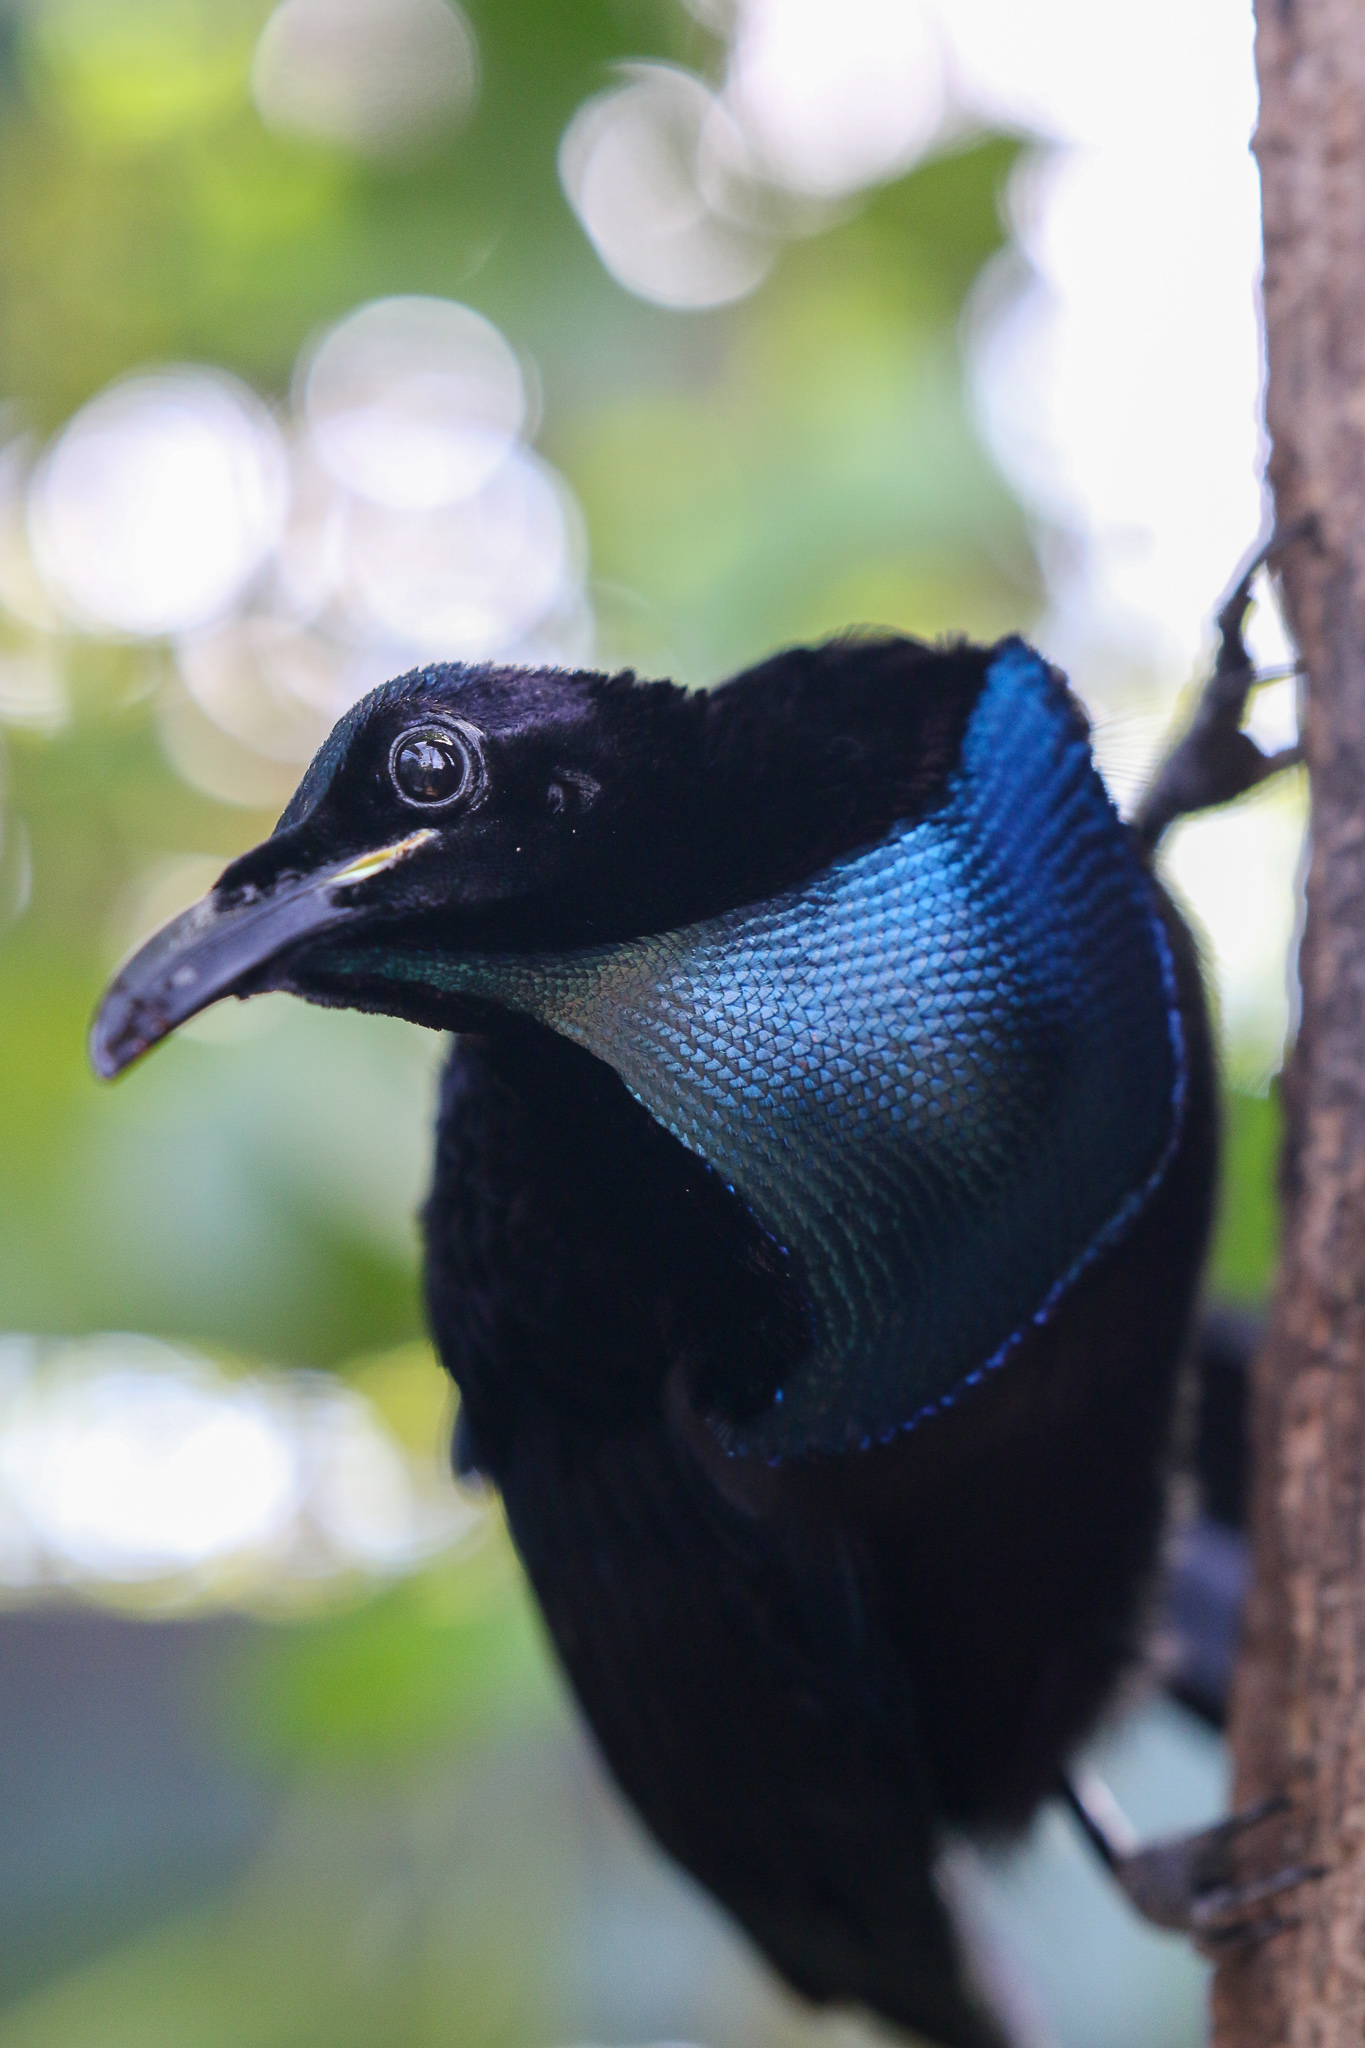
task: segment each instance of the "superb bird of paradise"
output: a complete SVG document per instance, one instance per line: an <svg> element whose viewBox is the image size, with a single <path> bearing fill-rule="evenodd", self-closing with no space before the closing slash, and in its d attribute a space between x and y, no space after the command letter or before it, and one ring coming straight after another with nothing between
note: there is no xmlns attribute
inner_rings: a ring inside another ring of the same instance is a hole
<svg viewBox="0 0 1365 2048"><path fill-rule="evenodd" d="M1053 1791L1131 1659L1157 1543L1174 1394L1209 1225L1216 1147L1213 1059L1193 945L1152 871L1151 848L1169 816L1256 780L1271 763L1159 788L1134 827L1121 820L1092 763L1086 720L1062 678L1018 639L983 648L879 636L785 652L709 693L623 676L446 664L387 683L340 720L269 839L230 865L208 897L151 940L114 980L94 1027L93 1061L112 1075L210 1002L274 989L452 1032L425 1223L427 1303L437 1350L461 1392L455 1460L495 1482L560 1660L612 1772L665 1848L723 1902L792 1985L967 2048L1003 2040L934 1878L945 1837L1019 1827ZM1212 722L1234 746L1249 676Z"/></svg>

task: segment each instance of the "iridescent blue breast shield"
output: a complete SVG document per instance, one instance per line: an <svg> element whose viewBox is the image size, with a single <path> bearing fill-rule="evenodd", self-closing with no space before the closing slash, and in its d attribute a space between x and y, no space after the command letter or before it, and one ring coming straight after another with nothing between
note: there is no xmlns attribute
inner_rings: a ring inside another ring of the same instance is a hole
<svg viewBox="0 0 1365 2048"><path fill-rule="evenodd" d="M1046 1320L1079 1272L1128 1228L1155 1189L1177 1142L1184 1094L1184 1051L1169 950L1148 877L1095 771L1076 711L1035 654L1010 645L990 668L942 807L785 894L687 928L571 955L448 962L451 979L527 1011L608 1062L655 1117L718 1172L789 1253L814 1312L814 1350L759 1419L739 1432L739 1446L771 1457L869 1442L906 1428L1005 1361L1030 1326Z"/></svg>

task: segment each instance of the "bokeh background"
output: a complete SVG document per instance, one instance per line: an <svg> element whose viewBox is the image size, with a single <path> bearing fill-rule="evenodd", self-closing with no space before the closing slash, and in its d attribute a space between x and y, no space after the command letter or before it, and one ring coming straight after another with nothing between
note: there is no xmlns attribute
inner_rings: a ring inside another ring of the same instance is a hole
<svg viewBox="0 0 1365 2048"><path fill-rule="evenodd" d="M561 0L20 0L0 0L0 1511L0 2048L247 2048L860 2043L868 2026L802 2010L649 1845L600 1778L543 1644L491 1499L455 1490L445 1463L451 1409L422 1334L413 1218L426 1172L439 1042L410 1028L266 1000L209 1014L111 1091L91 1081L82 1046L92 1004L117 958L267 830L331 721L370 684L426 659L492 657L633 667L705 685L775 647L858 623L987 637L1021 627L1066 668L1092 711L1104 772L1128 801L1209 649L1213 604L1264 523L1250 11L1244 0L1104 9L1087 0ZM1254 1308L1274 1257L1270 1188L1305 799L1291 779L1175 836L1166 870L1200 926L1222 1017L1231 1143L1212 1294ZM1056 1812L1008 1855L956 1857L951 1876L1033 2041L1071 2048L1175 2048L1202 2038L1202 1966L1126 1916ZM1219 1742L1177 1706L1146 1696L1104 1735L1100 1761L1145 1828L1188 1826L1218 1811L1225 1783ZM1257 699L1263 738L1293 734L1291 679ZM1290 659L1267 592L1252 637L1270 668Z"/></svg>

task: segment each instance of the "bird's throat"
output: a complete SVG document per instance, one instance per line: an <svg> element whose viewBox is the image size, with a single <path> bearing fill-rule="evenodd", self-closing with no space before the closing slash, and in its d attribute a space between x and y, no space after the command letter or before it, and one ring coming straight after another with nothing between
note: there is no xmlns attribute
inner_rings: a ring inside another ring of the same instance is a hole
<svg viewBox="0 0 1365 2048"><path fill-rule="evenodd" d="M815 1352L762 1416L741 1430L739 1446L770 1457L868 1442L909 1426L1005 1360L1031 1323L1046 1320L1079 1271L1133 1222L1159 1181L1178 1138L1186 1067L1171 959L1149 879L1095 772L1075 709L1036 657L1021 650L997 659L969 725L958 770L940 810L780 896L686 928L570 955L488 955L420 963L425 978L528 1014L602 1058L677 1140L707 1160L790 1255L815 1315Z"/></svg>

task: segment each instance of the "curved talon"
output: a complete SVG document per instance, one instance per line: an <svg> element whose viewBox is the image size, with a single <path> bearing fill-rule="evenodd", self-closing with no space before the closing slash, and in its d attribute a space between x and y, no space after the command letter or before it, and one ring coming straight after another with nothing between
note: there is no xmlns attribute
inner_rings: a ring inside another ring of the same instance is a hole
<svg viewBox="0 0 1365 2048"><path fill-rule="evenodd" d="M1190 726L1163 761L1135 813L1132 829L1150 852L1179 817L1235 799L1301 758L1297 746L1268 755L1241 728L1248 696L1259 680L1245 646L1244 629L1252 582L1259 571L1297 541L1309 536L1315 523L1310 515L1277 532L1251 559L1220 608L1217 617L1219 641L1213 671L1201 692Z"/></svg>
<svg viewBox="0 0 1365 2048"><path fill-rule="evenodd" d="M1307 1882L1317 1881L1327 1874L1323 1865L1294 1864L1242 1882L1231 1864L1233 1847L1254 1828L1291 1810L1291 1801L1282 1794L1269 1798L1201 1831L1138 1848L1132 1846L1129 1826L1104 1784L1088 1774L1081 1783L1064 1778L1061 1792L1134 1910L1154 1925L1190 1935L1204 1954L1215 1954L1233 1946L1258 1942L1297 1924L1290 1916L1254 1909Z"/></svg>
<svg viewBox="0 0 1365 2048"><path fill-rule="evenodd" d="M1217 616L1220 644L1215 663L1215 674L1231 668L1246 669L1250 667L1243 638L1243 628L1250 599L1250 587L1257 573L1270 564L1297 542L1312 537L1317 529L1316 515L1309 513L1283 527L1276 527L1268 540L1252 557L1219 609Z"/></svg>
<svg viewBox="0 0 1365 2048"><path fill-rule="evenodd" d="M1190 1930L1197 1939L1221 1941L1264 1926L1267 1920L1278 1916L1250 1916L1248 1909L1306 1883L1320 1880L1327 1873L1322 1865L1295 1865L1264 1878L1237 1885L1227 1885L1196 1899L1191 1913Z"/></svg>
<svg viewBox="0 0 1365 2048"><path fill-rule="evenodd" d="M1194 1934L1195 1947L1207 1960L1218 1961L1232 1950L1256 1946L1282 1933L1292 1931L1302 1924L1299 1915L1270 1914L1254 1921L1243 1921L1220 1931Z"/></svg>

